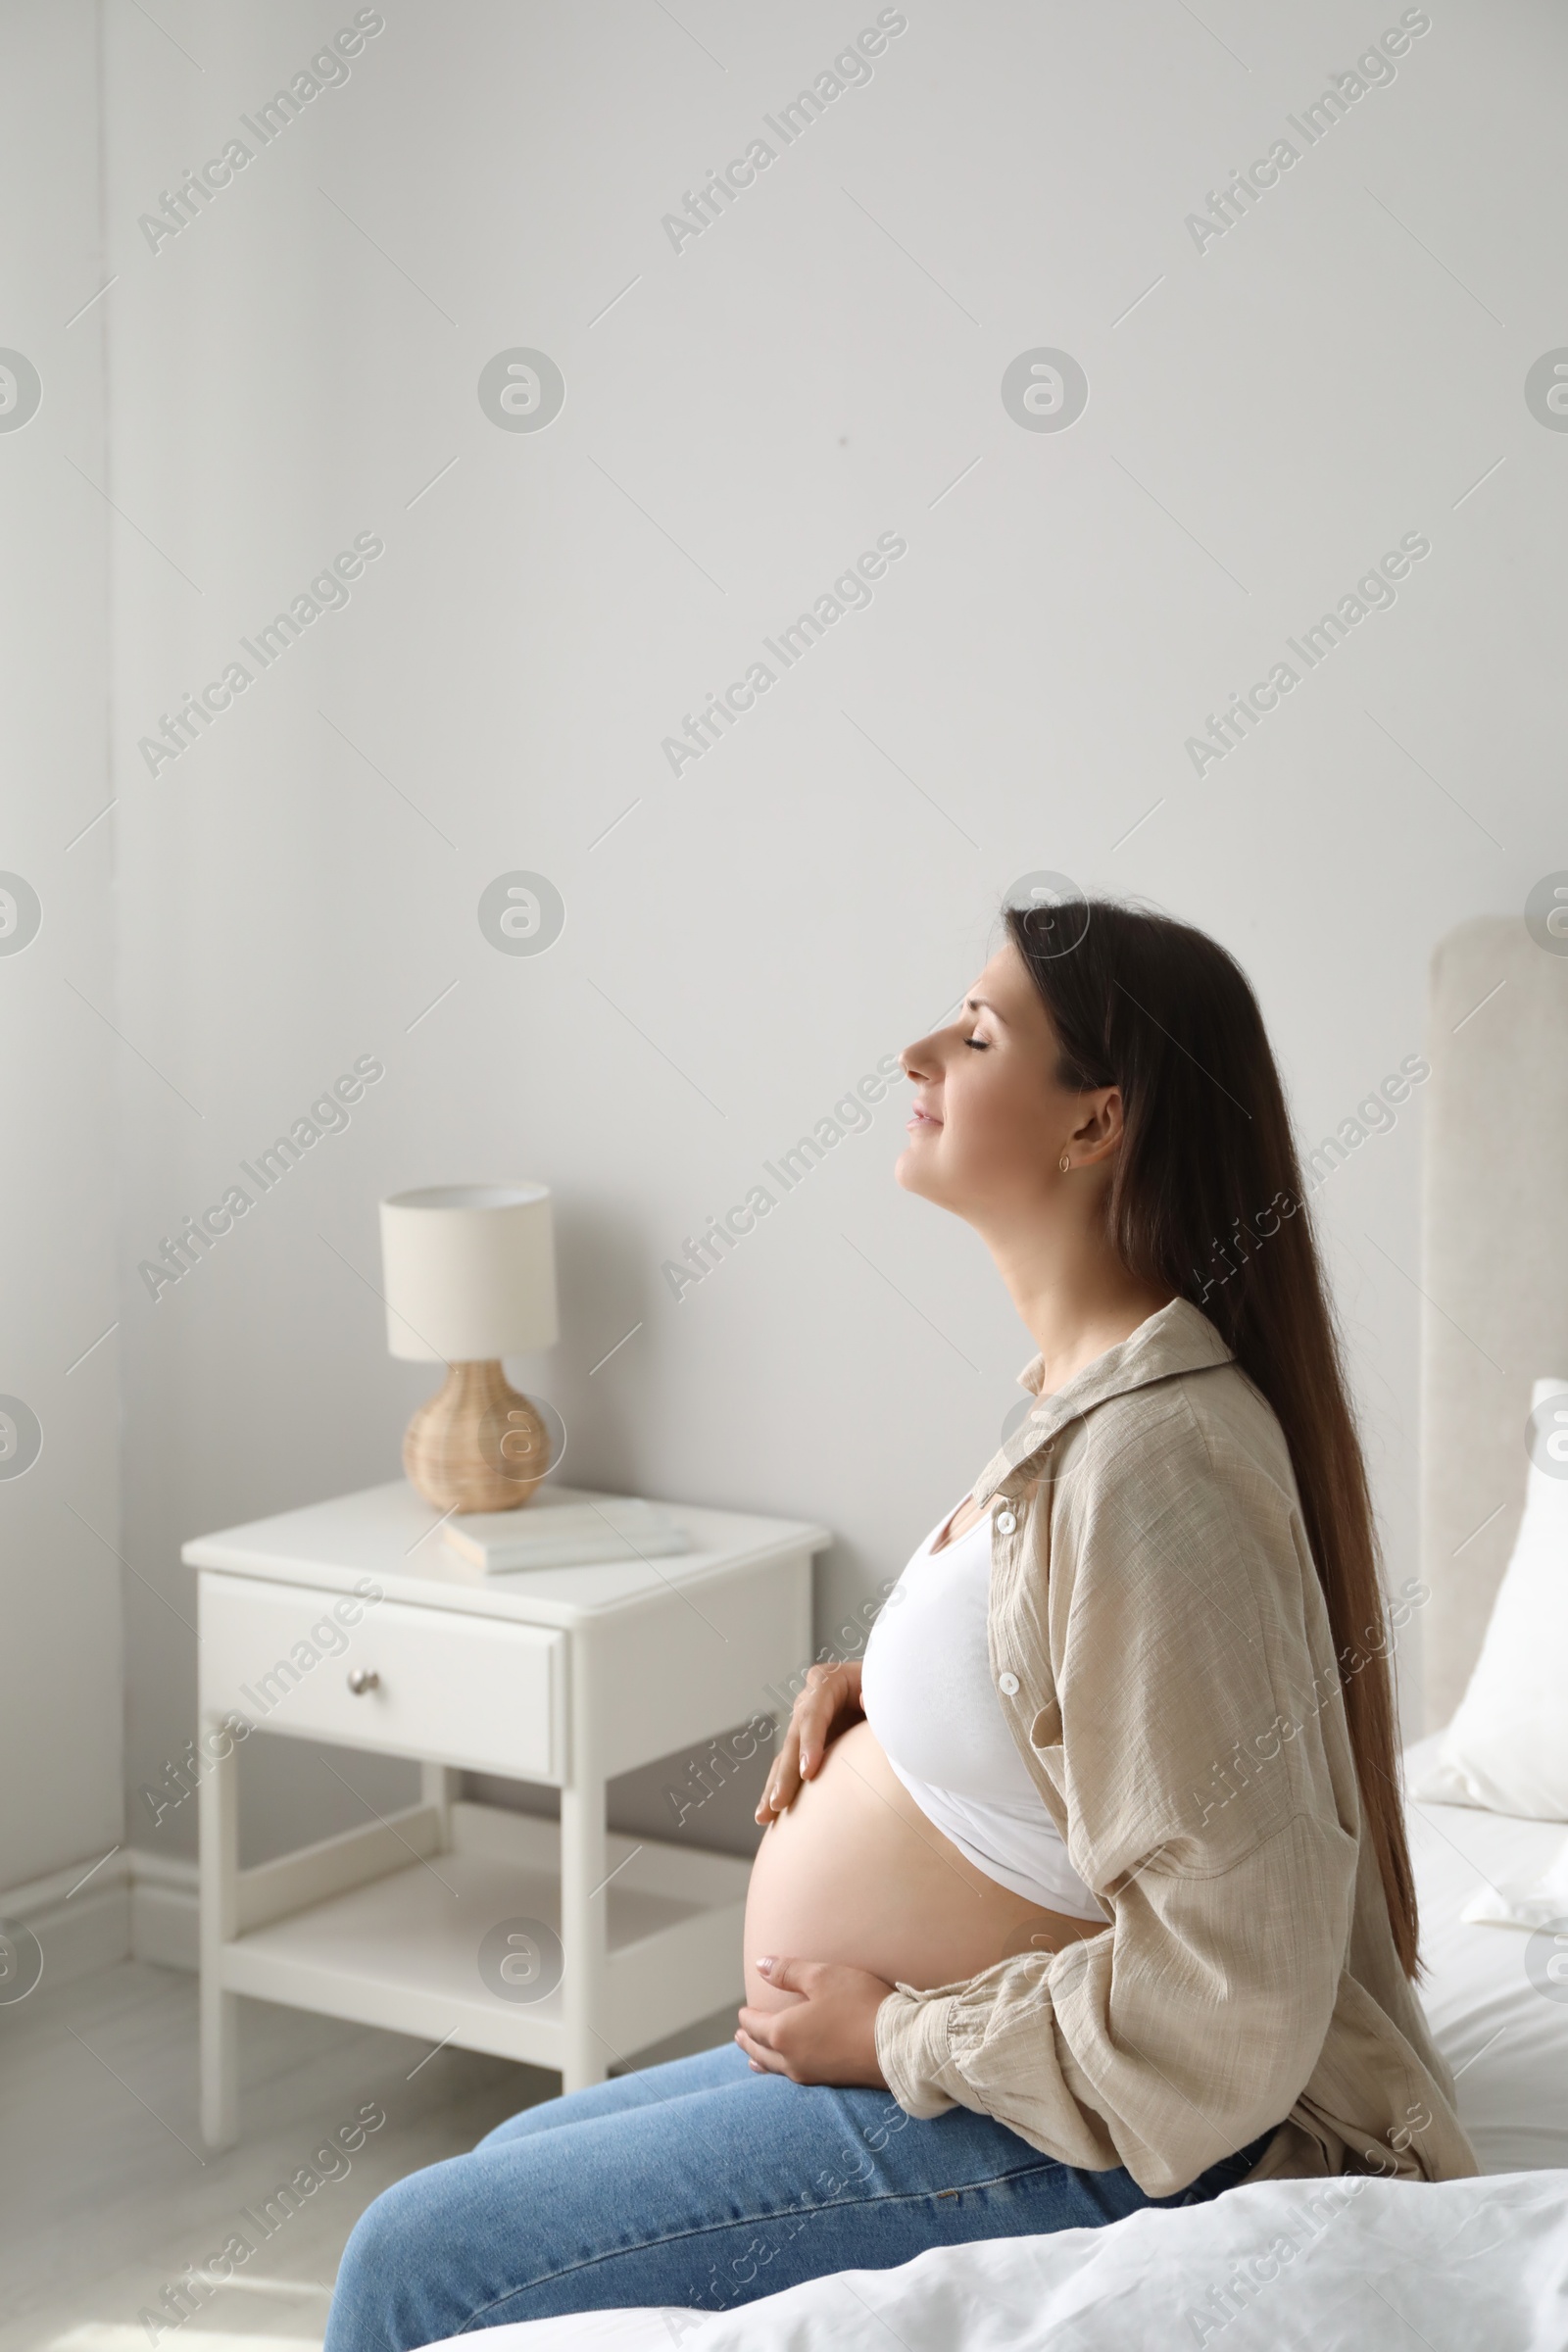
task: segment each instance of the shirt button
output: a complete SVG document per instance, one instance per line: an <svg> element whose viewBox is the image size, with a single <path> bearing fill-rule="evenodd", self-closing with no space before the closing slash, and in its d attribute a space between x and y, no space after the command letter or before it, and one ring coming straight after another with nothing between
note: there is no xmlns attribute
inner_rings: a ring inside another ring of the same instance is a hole
<svg viewBox="0 0 1568 2352"><path fill-rule="evenodd" d="M1010 1672L1004 1672L998 1677L998 1687L1004 1694L1010 1697L1017 1694L1020 1688L1018 1678Z"/></svg>
<svg viewBox="0 0 1568 2352"><path fill-rule="evenodd" d="M1016 1530L1017 1522L1016 1517L1010 1509L1004 1509L997 1514L995 1523L997 1530L1004 1536L1009 1536Z"/></svg>

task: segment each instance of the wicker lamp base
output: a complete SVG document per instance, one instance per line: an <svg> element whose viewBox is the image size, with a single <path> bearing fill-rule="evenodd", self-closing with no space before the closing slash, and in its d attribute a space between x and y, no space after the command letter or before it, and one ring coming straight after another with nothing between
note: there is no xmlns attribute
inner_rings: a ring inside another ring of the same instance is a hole
<svg viewBox="0 0 1568 2352"><path fill-rule="evenodd" d="M443 1511L470 1512L506 1510L525 1504L549 1468L549 1433L534 1405L508 1384L499 1361L452 1362L443 1387L415 1412L404 1435L403 1463L408 1478L426 1500Z"/></svg>

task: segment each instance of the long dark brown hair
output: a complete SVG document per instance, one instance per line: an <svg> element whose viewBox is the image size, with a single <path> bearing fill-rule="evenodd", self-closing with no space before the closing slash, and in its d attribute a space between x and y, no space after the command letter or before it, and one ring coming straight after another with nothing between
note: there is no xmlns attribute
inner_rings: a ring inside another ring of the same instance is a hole
<svg viewBox="0 0 1568 2352"><path fill-rule="evenodd" d="M1107 1200L1108 1235L1130 1272L1178 1293L1209 1318L1277 1416L1290 1450L1309 1543L1326 1601L1367 1832L1376 1854L1399 1961L1407 1979L1419 1975L1417 1905L1399 1796L1389 1632L1367 1475L1279 1074L1252 989L1237 961L1211 938L1185 923L1103 900L1069 900L1006 912L1007 932L1027 965L1060 1043L1057 1083L1074 1090L1118 1087L1126 1125Z"/></svg>

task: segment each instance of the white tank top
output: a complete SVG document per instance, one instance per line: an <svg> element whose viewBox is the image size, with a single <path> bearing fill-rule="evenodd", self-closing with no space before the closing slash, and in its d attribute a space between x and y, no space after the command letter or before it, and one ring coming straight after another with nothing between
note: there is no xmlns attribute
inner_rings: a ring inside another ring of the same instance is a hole
<svg viewBox="0 0 1568 2352"><path fill-rule="evenodd" d="M992 1543L990 1519L984 1516L960 1538L934 1553L935 1528L911 1558L870 1631L862 1662L861 1701L867 1719L895 1773L928 1819L987 1876L1034 1903L1081 1919L1105 1920L1106 1914L1070 1863L1065 1845L1015 1746L993 1684L987 1639Z"/></svg>

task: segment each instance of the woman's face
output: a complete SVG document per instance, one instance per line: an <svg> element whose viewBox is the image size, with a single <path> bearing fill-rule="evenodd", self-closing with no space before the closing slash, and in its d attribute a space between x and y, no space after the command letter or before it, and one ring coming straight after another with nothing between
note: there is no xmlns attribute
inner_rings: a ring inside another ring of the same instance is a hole
<svg viewBox="0 0 1568 2352"><path fill-rule="evenodd" d="M1008 940L983 970L953 1022L904 1051L902 1060L915 1093L906 1145L895 1167L901 1186L978 1224L1039 1210L1064 1181L1057 1164L1065 1152L1076 1168L1090 1155L1099 1158L1119 1128L1119 1097L1112 1088L1081 1093L1056 1083L1058 1049L1054 1028L1018 952Z"/></svg>

